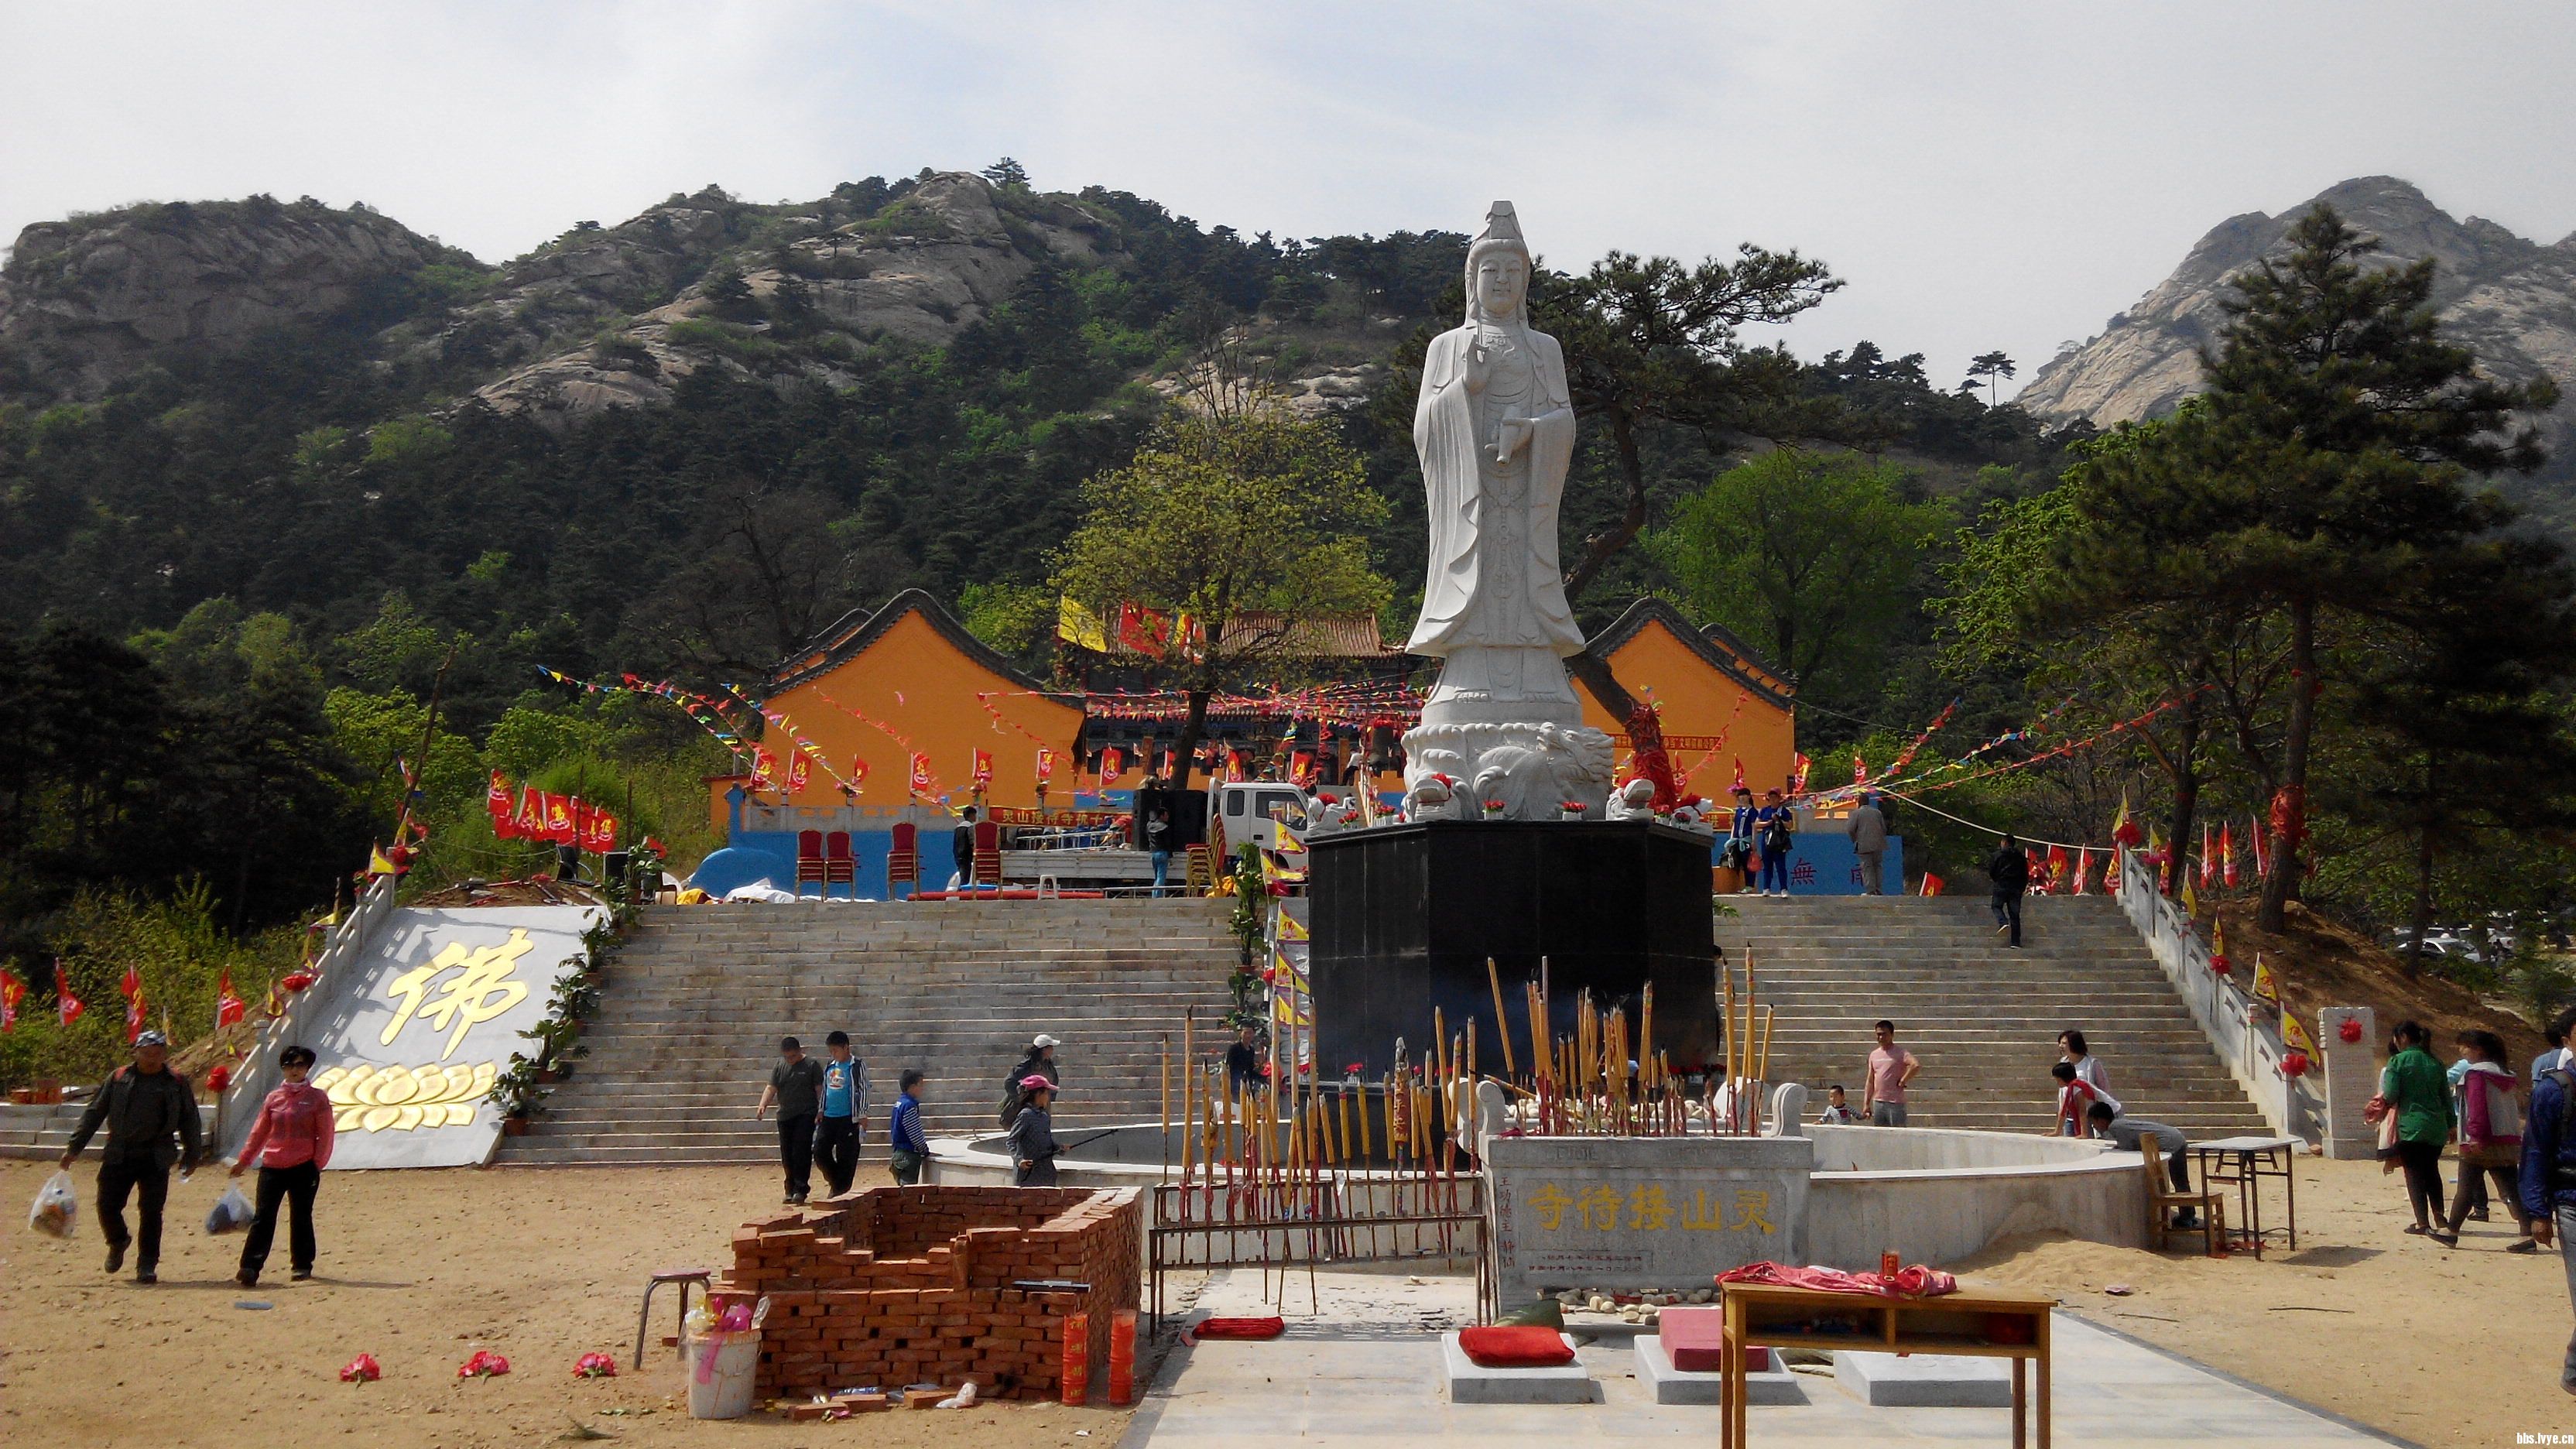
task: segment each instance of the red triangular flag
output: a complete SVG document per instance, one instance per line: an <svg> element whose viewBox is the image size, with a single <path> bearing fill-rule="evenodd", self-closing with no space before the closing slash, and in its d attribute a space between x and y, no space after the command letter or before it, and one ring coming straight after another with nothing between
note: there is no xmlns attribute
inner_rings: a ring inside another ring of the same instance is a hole
<svg viewBox="0 0 2576 1449"><path fill-rule="evenodd" d="M496 769L490 772L486 801L488 814L493 818L497 831L508 819L512 811L513 801L506 777L502 771Z"/></svg>
<svg viewBox="0 0 2576 1449"><path fill-rule="evenodd" d="M1740 756L1733 759L1734 774L1730 792L1750 790Z"/></svg>
<svg viewBox="0 0 2576 1449"><path fill-rule="evenodd" d="M2049 853L2049 872L2053 893L2066 893L2073 883L2070 879L2071 867L2070 859L2063 845L2052 844Z"/></svg>
<svg viewBox="0 0 2576 1449"><path fill-rule="evenodd" d="M517 807L511 818L511 838L541 840L545 838L545 815L542 792L531 786L522 789Z"/></svg>
<svg viewBox="0 0 2576 1449"><path fill-rule="evenodd" d="M246 1003L236 995L230 978L229 967L225 966L219 976L216 1015L216 1023L219 1028L236 1024L245 1019L247 1011Z"/></svg>
<svg viewBox="0 0 2576 1449"><path fill-rule="evenodd" d="M1920 894L1926 896L1936 896L1942 894L1944 886L1943 879L1927 871L1921 882Z"/></svg>
<svg viewBox="0 0 2576 1449"><path fill-rule="evenodd" d="M85 1005L73 992L69 985L63 962L58 956L53 964L58 996L58 1015L60 1024L67 1027L77 1021L85 1011Z"/></svg>
<svg viewBox="0 0 2576 1449"><path fill-rule="evenodd" d="M145 1028L147 1017L147 1008L144 996L138 984L126 1014L126 1041L129 1046L133 1045Z"/></svg>

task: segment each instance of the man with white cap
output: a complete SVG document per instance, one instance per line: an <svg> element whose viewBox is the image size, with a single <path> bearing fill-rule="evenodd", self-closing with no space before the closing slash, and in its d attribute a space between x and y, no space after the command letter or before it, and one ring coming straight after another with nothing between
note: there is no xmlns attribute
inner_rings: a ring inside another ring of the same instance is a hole
<svg viewBox="0 0 2576 1449"><path fill-rule="evenodd" d="M1021 1083L1032 1075L1042 1077L1052 1084L1061 1084L1061 1070L1054 1055L1060 1039L1041 1032L1033 1038L1025 1055L1005 1077L1001 1125L1009 1127L1021 1104Z"/></svg>
<svg viewBox="0 0 2576 1449"><path fill-rule="evenodd" d="M203 1154L201 1119L189 1081L167 1068L167 1038L158 1030L146 1030L135 1039L132 1064L117 1068L94 1094L59 1162L67 1170L103 1123L110 1129L97 1178L98 1218L109 1245L105 1271L112 1274L119 1270L131 1241L123 1216L128 1194L139 1194L139 1235L135 1282L155 1284L170 1167L177 1165L185 1176L193 1173Z"/></svg>

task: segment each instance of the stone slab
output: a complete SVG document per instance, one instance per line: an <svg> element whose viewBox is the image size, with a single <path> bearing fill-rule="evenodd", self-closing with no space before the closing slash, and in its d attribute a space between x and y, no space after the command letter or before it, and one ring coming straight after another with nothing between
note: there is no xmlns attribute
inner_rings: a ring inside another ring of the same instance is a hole
<svg viewBox="0 0 2576 1449"><path fill-rule="evenodd" d="M1451 1403L1522 1404L1589 1404L1599 1399L1589 1369L1579 1362L1557 1367L1495 1368L1478 1365L1466 1355L1454 1330L1441 1336L1444 1369ZM1565 1342L1572 1348L1574 1340L1566 1335Z"/></svg>
<svg viewBox="0 0 2576 1449"><path fill-rule="evenodd" d="M1836 1381L1872 1407L2008 1407L2012 1401L2011 1360L2002 1357L1915 1355L1849 1350L1833 1352Z"/></svg>
<svg viewBox="0 0 2576 1449"><path fill-rule="evenodd" d="M1635 1340L1636 1376L1658 1405L1723 1405L1723 1373L1683 1371L1673 1367L1658 1335L1641 1335ZM1749 1404L1805 1404L1807 1400L1797 1374L1783 1366L1746 1373L1746 1397Z"/></svg>
<svg viewBox="0 0 2576 1449"><path fill-rule="evenodd" d="M1712 1137L1648 1138L1564 1137L1497 1137L1487 1144L1500 1301L1515 1304L1561 1288L1669 1288L1707 1284L1714 1273L1755 1261L1807 1263L1807 1202L1817 1146L1808 1138Z"/></svg>

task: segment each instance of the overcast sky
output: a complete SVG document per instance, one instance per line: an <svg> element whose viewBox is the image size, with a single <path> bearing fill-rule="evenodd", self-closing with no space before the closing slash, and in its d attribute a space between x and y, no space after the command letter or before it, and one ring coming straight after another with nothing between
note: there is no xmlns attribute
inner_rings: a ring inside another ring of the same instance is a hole
<svg viewBox="0 0 2576 1449"><path fill-rule="evenodd" d="M1809 356L1866 336L1894 352L1921 351L1946 386L1975 352L2002 347L2030 374L2065 340L2090 337L2227 215L2285 209L2354 174L2400 174L2445 207L2547 242L2576 228L2576 5L2532 4L1619 4L1582 19L1573 5L901 4L339 3L10 5L0 11L0 238L31 222L143 199L313 195L338 205L356 199L497 262L588 218L610 223L710 181L755 201L816 197L841 180L1020 159L1043 189L1126 188L1206 223L1295 236L1477 226L1488 200L1510 197L1546 262L1576 267L1613 248L1696 257L1749 241L1823 257L1850 285L1790 334Z"/></svg>

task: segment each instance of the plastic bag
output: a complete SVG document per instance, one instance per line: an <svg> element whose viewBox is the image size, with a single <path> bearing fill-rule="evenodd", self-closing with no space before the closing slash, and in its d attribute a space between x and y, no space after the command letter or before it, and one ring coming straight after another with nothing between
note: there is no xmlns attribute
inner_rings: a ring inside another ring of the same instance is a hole
<svg viewBox="0 0 2576 1449"><path fill-rule="evenodd" d="M78 1221L78 1203L70 1172L59 1170L48 1178L40 1188L31 1208L29 1226L32 1230L66 1239L75 1235Z"/></svg>
<svg viewBox="0 0 2576 1449"><path fill-rule="evenodd" d="M236 1184L229 1185L205 1218L204 1231L210 1235L222 1235L248 1227L256 1217L254 1205Z"/></svg>

